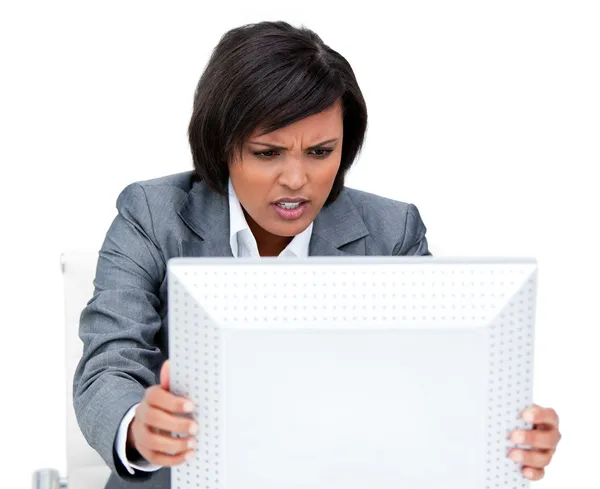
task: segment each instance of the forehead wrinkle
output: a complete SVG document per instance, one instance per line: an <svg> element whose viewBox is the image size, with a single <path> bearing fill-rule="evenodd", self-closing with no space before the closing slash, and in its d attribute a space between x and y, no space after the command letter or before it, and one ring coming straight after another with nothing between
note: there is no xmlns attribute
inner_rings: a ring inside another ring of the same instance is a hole
<svg viewBox="0 0 600 489"><path fill-rule="evenodd" d="M324 141L332 139L338 139L338 144L343 135L343 129L342 108L339 102L325 110L294 122L291 124L266 134L260 135L261 131L264 127L258 127L251 134L247 141L253 141L266 143L290 149L296 148L299 141L301 148L311 148ZM342 131L342 133L337 129L338 125ZM306 145L303 145L306 139Z"/></svg>
<svg viewBox="0 0 600 489"><path fill-rule="evenodd" d="M341 135L335 134L328 134L321 131L314 135L301 132L300 134L296 133L287 137L283 138L279 136L274 136L270 133L257 138L251 138L250 142L269 144L284 147L289 149L297 147L298 142L300 142L300 147L308 148L316 146L323 142L336 139L339 140L332 144L338 143L341 138Z"/></svg>

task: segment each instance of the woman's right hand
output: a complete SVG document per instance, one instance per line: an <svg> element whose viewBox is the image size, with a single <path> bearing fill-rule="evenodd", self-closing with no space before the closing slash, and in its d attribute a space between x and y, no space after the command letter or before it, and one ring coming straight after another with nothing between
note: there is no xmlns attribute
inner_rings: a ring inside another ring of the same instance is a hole
<svg viewBox="0 0 600 489"><path fill-rule="evenodd" d="M195 436L198 431L198 425L194 420L180 415L192 413L194 409L193 403L186 398L174 395L170 391L169 360L162 365L160 376L160 384L152 386L146 389L144 398L138 406L133 419L128 428L127 447L136 449L142 457L152 464L171 467L182 464L188 458L193 457L196 441ZM181 438L173 436L173 432L179 434Z"/></svg>

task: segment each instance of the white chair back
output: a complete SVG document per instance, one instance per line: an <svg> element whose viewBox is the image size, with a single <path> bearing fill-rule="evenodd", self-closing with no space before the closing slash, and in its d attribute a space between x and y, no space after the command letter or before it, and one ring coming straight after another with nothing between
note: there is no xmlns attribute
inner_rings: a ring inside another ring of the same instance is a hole
<svg viewBox="0 0 600 489"><path fill-rule="evenodd" d="M83 351L83 345L78 334L81 312L93 295L93 284L98 256L97 252L76 251L63 253L61 257L64 285L66 332L66 370L67 392L67 483L69 489L103 489L110 474L110 470L96 451L90 447L80 430L75 415L73 404L73 379L74 373Z"/></svg>

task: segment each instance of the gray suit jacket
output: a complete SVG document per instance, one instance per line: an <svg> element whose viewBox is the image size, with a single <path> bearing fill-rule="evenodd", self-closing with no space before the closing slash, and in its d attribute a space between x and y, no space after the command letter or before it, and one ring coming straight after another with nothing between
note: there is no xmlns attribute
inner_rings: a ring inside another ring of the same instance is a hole
<svg viewBox="0 0 600 489"><path fill-rule="evenodd" d="M167 356L168 346L166 262L169 258L185 256L232 256L229 240L229 219L228 200L212 191L202 182L192 182L191 171L128 185L119 196L117 202L118 214L109 229L99 254L95 280L95 293L80 316L80 337L84 345L84 352L74 377L74 406L79 425L87 441L102 457L112 470L106 489L131 488L170 489L170 468L164 468L152 473L138 472L132 476L124 468L114 450L115 437L122 418L131 406L141 401L146 388L159 382L160 369ZM315 220L309 250L311 256L429 255L425 228L416 206L345 187L336 202L322 209Z"/></svg>

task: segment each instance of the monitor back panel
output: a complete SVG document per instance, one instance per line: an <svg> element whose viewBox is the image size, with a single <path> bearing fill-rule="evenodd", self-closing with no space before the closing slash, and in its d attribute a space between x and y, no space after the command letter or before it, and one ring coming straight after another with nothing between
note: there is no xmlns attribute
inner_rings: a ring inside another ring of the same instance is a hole
<svg viewBox="0 0 600 489"><path fill-rule="evenodd" d="M531 405L536 268L534 260L494 261L392 258L349 260L337 258L296 261L204 259L181 259L169 261L169 343L173 392L193 399L200 428L195 459L172 470L173 489L267 489L294 488L335 489L394 488L501 489L529 487L517 464L505 456L512 444L505 436L515 428L529 427L518 419L521 410Z"/></svg>

